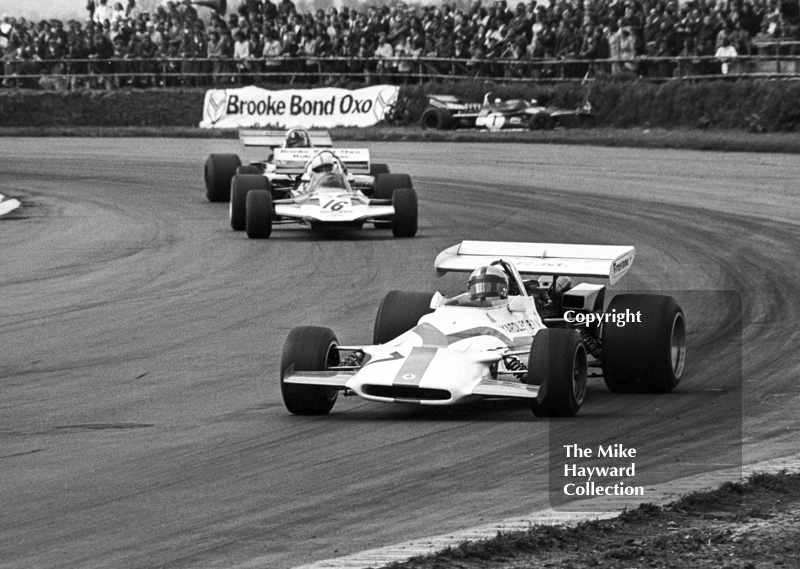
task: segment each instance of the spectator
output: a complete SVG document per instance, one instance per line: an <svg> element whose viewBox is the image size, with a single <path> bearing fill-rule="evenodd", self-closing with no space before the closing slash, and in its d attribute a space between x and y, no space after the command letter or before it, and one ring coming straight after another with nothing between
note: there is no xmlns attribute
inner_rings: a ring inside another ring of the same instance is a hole
<svg viewBox="0 0 800 569"><path fill-rule="evenodd" d="M136 66L138 74L134 81L135 86L142 87L156 86L158 83L156 59L158 52L158 47L152 40L150 35L144 33L135 45L132 57L139 60Z"/></svg>
<svg viewBox="0 0 800 569"><path fill-rule="evenodd" d="M111 6L108 6L108 0L99 0L99 4L94 7L92 19L95 23L102 24L107 21L111 22L114 12Z"/></svg>
<svg viewBox="0 0 800 569"><path fill-rule="evenodd" d="M730 66L738 55L735 47L731 43L729 37L723 37L721 46L715 51L715 56L721 63L721 73L725 75L729 74Z"/></svg>
<svg viewBox="0 0 800 569"><path fill-rule="evenodd" d="M734 24L730 39L731 45L733 45L736 50L738 55L751 55L751 41L750 34L742 26L741 20L737 20Z"/></svg>
<svg viewBox="0 0 800 569"><path fill-rule="evenodd" d="M638 67L634 61L636 57L635 39L631 28L627 26L623 26L621 29L621 33L619 42L620 58L623 62L624 71L636 73Z"/></svg>
<svg viewBox="0 0 800 569"><path fill-rule="evenodd" d="M769 22L765 19L761 24L759 31L753 39L753 44L757 51L758 55L775 55L776 51L773 42L775 38L769 31Z"/></svg>
<svg viewBox="0 0 800 569"><path fill-rule="evenodd" d="M109 0L88 0L86 6L92 25L83 30L71 23L67 32L59 20L31 22L6 19L0 30L0 53L8 62L6 70L23 69L48 72L55 54L71 62L83 48L95 55L105 42L96 37L98 29L121 53L127 49L130 63L147 40L148 49L157 48L160 57L180 57L193 49L196 55L171 67L176 74L184 70L186 77L215 75L212 58L218 58L217 75L222 71L219 52L224 43L233 52L234 44L226 29L243 33L249 44L249 56L242 71L250 74L268 68L254 59L272 57L271 70L283 69L284 57L305 56L316 78L318 62L331 57L357 58L372 53L379 62L341 61L323 65L327 73L380 72L386 80L395 73L410 74L415 67L401 57L410 54L443 58L449 62L428 62L426 72L461 75L464 70L449 60L468 60L470 72L501 77L507 72L515 75L529 64L501 63L497 58L522 59L563 60L561 72L567 76L581 76L588 65L598 71L608 71L605 64L591 66L590 62L608 58L621 60L610 71L637 70L637 54L669 56L694 52L697 74L709 70L709 64L696 59L706 55L714 63L717 46L725 36L739 55L775 53L762 42L778 38L795 39L798 29L785 23L778 1L737 0L731 5L709 0L688 0L680 5L674 0L558 0L537 6L536 2L514 3L511 11L504 0L485 6L477 0L462 8L449 5L435 6L375 5L362 12L350 8L318 10L300 16L291 0L239 0L236 12L223 19L219 14L211 13L209 31L200 26L196 9L189 0L165 2L149 14L140 10L135 0L113 0L114 8L109 8ZM660 63L640 61L642 74L664 75ZM65 63L63 72L77 75L81 64ZM131 64L125 74L133 75L139 64ZM98 65L92 64L93 73L100 75ZM154 83L134 80L135 86ZM679 73L688 72L683 62ZM210 58L196 63L195 57Z"/></svg>
<svg viewBox="0 0 800 569"><path fill-rule="evenodd" d="M244 33L240 28L234 35L235 41L233 49L233 60L234 58L237 73L240 77L240 82L243 75L245 83L247 85L250 79L248 71L248 61L250 58L250 45Z"/></svg>
<svg viewBox="0 0 800 569"><path fill-rule="evenodd" d="M89 67L89 73L94 77L90 83L94 88L101 85L110 90L114 83L109 75L113 72L112 60L115 52L114 45L107 35L103 33L102 28L95 30L92 38L92 42L88 45L88 59L93 60Z"/></svg>
<svg viewBox="0 0 800 569"><path fill-rule="evenodd" d="M118 2L114 4L110 20L112 24L121 22L126 19L126 14L124 9L122 3Z"/></svg>
<svg viewBox="0 0 800 569"><path fill-rule="evenodd" d="M127 4L125 8L125 14L126 18L133 19L140 17L141 12L140 8L136 4L136 0L128 0Z"/></svg>
<svg viewBox="0 0 800 569"><path fill-rule="evenodd" d="M266 35L262 50L262 56L264 59L264 70L268 77L267 81L281 71L281 58L283 50L277 31L270 29Z"/></svg>

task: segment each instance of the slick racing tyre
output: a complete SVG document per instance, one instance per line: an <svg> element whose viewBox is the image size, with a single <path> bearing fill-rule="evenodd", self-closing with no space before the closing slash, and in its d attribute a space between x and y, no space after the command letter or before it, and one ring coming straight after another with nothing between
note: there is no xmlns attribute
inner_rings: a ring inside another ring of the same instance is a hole
<svg viewBox="0 0 800 569"><path fill-rule="evenodd" d="M394 191L399 188L413 188L413 183L411 177L406 174L398 174L380 173L375 178L375 190L372 197L375 199L391 199Z"/></svg>
<svg viewBox="0 0 800 569"><path fill-rule="evenodd" d="M230 220L231 226L234 231L242 231L246 229L246 198L248 193L253 190L270 190L270 182L266 177L259 175L235 175L231 182L230 209Z"/></svg>
<svg viewBox="0 0 800 569"><path fill-rule="evenodd" d="M455 123L454 117L449 110L436 107L430 107L423 112L420 121L420 125L423 130L449 130L453 128Z"/></svg>
<svg viewBox="0 0 800 569"><path fill-rule="evenodd" d="M262 190L251 190L246 197L246 233L249 238L254 239L260 239L269 238L271 234L274 215L274 211L271 192Z"/></svg>
<svg viewBox="0 0 800 569"><path fill-rule="evenodd" d="M406 174L400 174L380 173L375 176L374 190L372 198L377 199L391 200L395 190L399 188L413 188L413 184L410 176ZM379 229L389 229L393 227L392 218L386 219L374 222L374 226Z"/></svg>
<svg viewBox="0 0 800 569"><path fill-rule="evenodd" d="M412 237L417 233L418 227L418 206L416 192L411 188L399 188L393 193L392 202L395 212L392 221L392 232L395 237Z"/></svg>
<svg viewBox="0 0 800 569"><path fill-rule="evenodd" d="M208 158L205 164L204 174L206 189L206 196L209 202L223 202L230 200L230 187L231 181L241 163L239 156L234 154L211 154Z"/></svg>
<svg viewBox="0 0 800 569"><path fill-rule="evenodd" d="M338 396L338 390L322 386L285 383L284 378L292 371L324 371L339 364L338 342L332 330L328 328L306 326L293 328L287 337L282 354L280 387L285 406L289 412L299 415L325 415L332 409Z"/></svg>
<svg viewBox="0 0 800 569"><path fill-rule="evenodd" d="M374 177L380 174L389 174L390 172L389 168L387 164L379 163L370 163L370 170L369 174Z"/></svg>
<svg viewBox="0 0 800 569"><path fill-rule="evenodd" d="M241 175L259 175L264 174L262 170L259 166L253 165L242 165L237 168L236 174Z"/></svg>
<svg viewBox="0 0 800 569"><path fill-rule="evenodd" d="M535 334L529 355L528 366L528 384L539 385L540 390L536 400L532 404L532 412L539 417L571 417L576 415L585 400L588 372L586 350L578 333L570 329L542 329Z"/></svg>
<svg viewBox="0 0 800 569"><path fill-rule="evenodd" d="M611 321L603 323L601 340L603 373L605 382L610 391L617 393L664 393L673 390L680 382L684 369L686 353L686 331L683 311L674 298L660 295L623 294L614 296L605 313L623 313L627 310L634 314L640 313L637 322L628 322L621 328Z"/></svg>
<svg viewBox="0 0 800 569"><path fill-rule="evenodd" d="M552 130L554 127L554 121L552 117L547 113L542 112L534 115L530 121L529 126L531 130Z"/></svg>
<svg viewBox="0 0 800 569"><path fill-rule="evenodd" d="M421 292L390 291L384 298L379 306L375 321L373 335L373 344L382 344L392 340L416 326L420 318L434 311L429 307L433 296L431 293Z"/></svg>

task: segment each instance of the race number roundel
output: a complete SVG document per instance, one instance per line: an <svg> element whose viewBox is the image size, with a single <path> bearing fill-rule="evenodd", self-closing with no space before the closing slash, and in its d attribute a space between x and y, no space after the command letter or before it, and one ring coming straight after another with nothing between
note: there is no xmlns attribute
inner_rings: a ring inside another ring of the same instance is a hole
<svg viewBox="0 0 800 569"><path fill-rule="evenodd" d="M486 126L491 130L500 130L505 123L506 119L504 115L497 113L492 113L487 116L486 121Z"/></svg>

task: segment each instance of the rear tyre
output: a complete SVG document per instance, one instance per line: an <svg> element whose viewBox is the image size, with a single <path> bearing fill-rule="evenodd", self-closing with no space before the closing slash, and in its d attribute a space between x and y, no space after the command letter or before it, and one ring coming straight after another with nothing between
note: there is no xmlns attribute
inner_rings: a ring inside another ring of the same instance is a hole
<svg viewBox="0 0 800 569"><path fill-rule="evenodd" d="M324 371L331 367L339 364L338 342L334 333L328 328L306 326L294 328L289 334L284 346L281 363L281 393L285 406L289 412L299 415L323 415L329 413L338 398L338 390L322 386L285 383L284 378L292 371Z"/></svg>
<svg viewBox="0 0 800 569"><path fill-rule="evenodd" d="M389 168L387 164L377 163L370 163L370 175L375 176L382 174L389 174L390 172Z"/></svg>
<svg viewBox="0 0 800 569"><path fill-rule="evenodd" d="M259 175L264 174L262 170L259 166L253 165L242 165L237 168L236 174L241 175Z"/></svg>
<svg viewBox="0 0 800 569"><path fill-rule="evenodd" d="M253 190L270 190L270 184L268 179L261 175L256 175L246 174L244 175L235 175L231 182L230 209L230 221L232 229L236 231L242 231L246 229L246 198L248 193Z"/></svg>
<svg viewBox="0 0 800 569"><path fill-rule="evenodd" d="M619 327L612 322L604 323L602 333L602 363L605 382L610 391L617 393L666 393L677 387L683 375L686 353L686 331L683 311L674 298L661 295L625 294L614 296L605 313L629 311L634 314L639 314L638 321Z"/></svg>
<svg viewBox="0 0 800 569"><path fill-rule="evenodd" d="M418 227L418 206L416 192L411 188L399 188L393 193L392 201L395 212L392 221L392 232L395 237L412 237L417 233Z"/></svg>
<svg viewBox="0 0 800 569"><path fill-rule="evenodd" d="M436 107L430 107L423 112L420 121L420 125L423 130L449 130L453 128L455 121L453 115L449 110Z"/></svg>
<svg viewBox="0 0 800 569"><path fill-rule="evenodd" d="M222 202L230 200L231 181L241 163L239 156L234 154L211 154L206 161L204 171L204 176L206 188L206 196L209 202Z"/></svg>
<svg viewBox="0 0 800 569"><path fill-rule="evenodd" d="M372 197L375 199L391 199L394 191L399 188L414 188L411 177L406 174L395 174L383 173L377 175L375 179L375 190Z"/></svg>
<svg viewBox="0 0 800 569"><path fill-rule="evenodd" d="M539 417L571 417L576 415L585 400L588 373L586 349L578 333L570 329L542 329L535 334L529 355L528 366L528 383L541 386L538 396L532 403L532 412Z"/></svg>
<svg viewBox="0 0 800 569"><path fill-rule="evenodd" d="M430 305L433 296L431 293L421 292L390 291L380 303L376 317L373 333L373 344L382 344L392 340L416 326L423 316L432 312Z"/></svg>
<svg viewBox="0 0 800 569"><path fill-rule="evenodd" d="M249 238L254 239L260 239L269 238L271 234L274 215L274 211L271 192L262 190L251 190L246 197L246 233Z"/></svg>
<svg viewBox="0 0 800 569"><path fill-rule="evenodd" d="M542 112L534 115L530 122L530 130L552 130L554 127L554 122L552 118L549 114Z"/></svg>

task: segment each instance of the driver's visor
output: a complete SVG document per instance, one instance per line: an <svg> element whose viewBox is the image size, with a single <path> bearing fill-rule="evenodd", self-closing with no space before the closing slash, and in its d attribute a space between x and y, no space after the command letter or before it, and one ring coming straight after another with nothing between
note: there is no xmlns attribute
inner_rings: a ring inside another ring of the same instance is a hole
<svg viewBox="0 0 800 569"><path fill-rule="evenodd" d="M491 282L482 281L480 282L475 282L471 285L471 289L470 293L474 295L487 295L502 296L507 293L507 286L504 282L489 281Z"/></svg>

